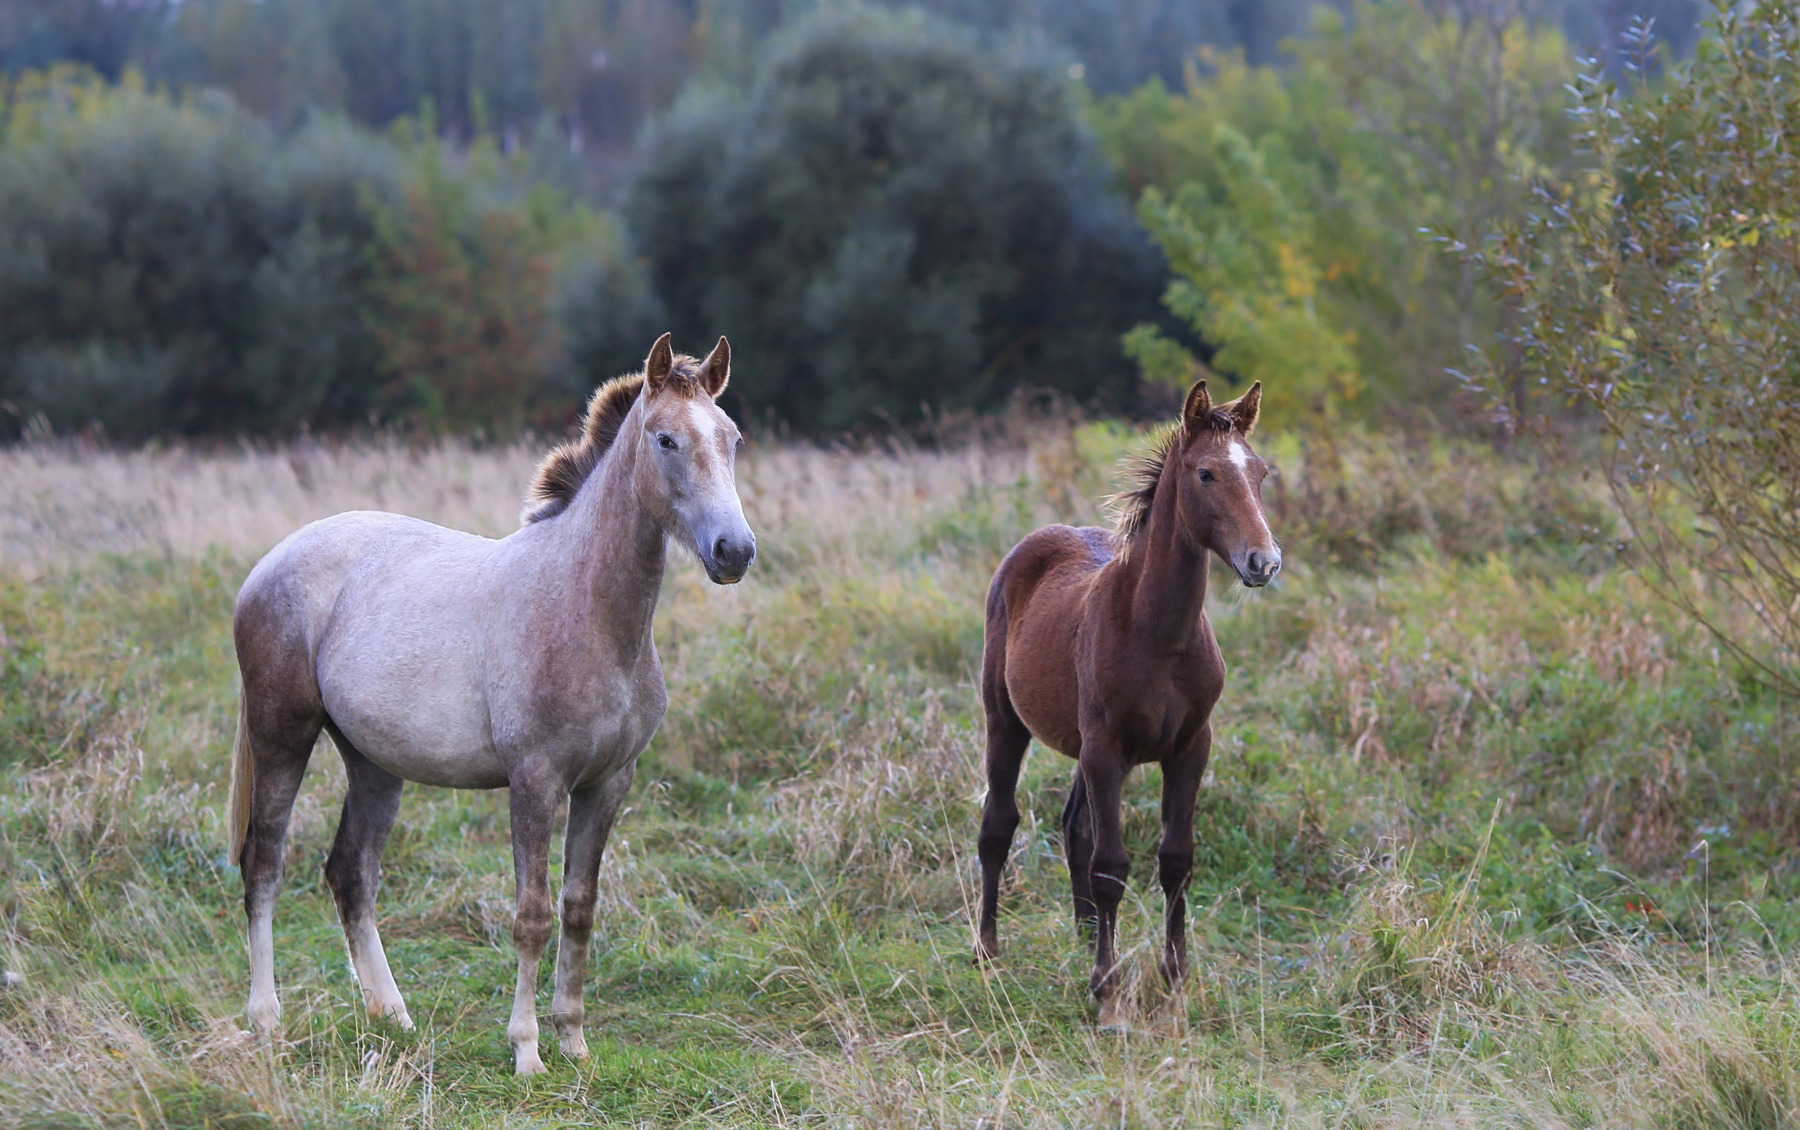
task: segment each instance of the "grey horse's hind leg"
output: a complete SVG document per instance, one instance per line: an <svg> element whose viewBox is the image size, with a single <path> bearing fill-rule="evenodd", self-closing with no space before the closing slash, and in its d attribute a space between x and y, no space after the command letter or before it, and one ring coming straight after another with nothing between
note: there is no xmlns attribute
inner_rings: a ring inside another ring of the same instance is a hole
<svg viewBox="0 0 1800 1130"><path fill-rule="evenodd" d="M535 999L540 963L554 923L549 892L548 863L550 832L561 793L559 785L539 781L515 780L510 787L511 832L515 869L516 907L513 934L518 961L514 1005L508 1028L508 1038L514 1054L517 1075L537 1074L546 1070L539 1053Z"/></svg>
<svg viewBox="0 0 1800 1130"><path fill-rule="evenodd" d="M552 1017L563 1052L572 1058L585 1058L588 1049L582 1028L584 1016L583 992L589 944L595 915L598 872L610 829L635 775L635 763L591 787L571 793L565 844L564 880L561 898L562 931L559 944Z"/></svg>
<svg viewBox="0 0 1800 1130"><path fill-rule="evenodd" d="M284 843L291 811L321 726L318 719L283 719L279 708L259 708L257 696L249 695L245 707L250 712L249 731L254 760L249 823L241 861L248 924L251 986L247 1009L251 1022L262 1031L273 1031L279 1023L280 1009L275 987L272 930L272 913L284 872Z"/></svg>
<svg viewBox="0 0 1800 1130"><path fill-rule="evenodd" d="M353 968L370 1017L389 1016L405 1030L414 1027L390 970L379 936L374 905L380 878L380 861L385 844L397 815L404 781L368 760L331 724L326 725L345 765L348 787L334 843L324 869L345 932Z"/></svg>

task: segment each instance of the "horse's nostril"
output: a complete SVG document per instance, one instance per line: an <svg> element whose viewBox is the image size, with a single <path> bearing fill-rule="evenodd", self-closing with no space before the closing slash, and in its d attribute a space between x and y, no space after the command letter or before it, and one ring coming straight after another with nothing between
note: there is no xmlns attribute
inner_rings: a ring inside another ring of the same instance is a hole
<svg viewBox="0 0 1800 1130"><path fill-rule="evenodd" d="M722 562L726 559L729 549L728 543L726 538L721 535L716 541L713 547L713 555L716 561Z"/></svg>

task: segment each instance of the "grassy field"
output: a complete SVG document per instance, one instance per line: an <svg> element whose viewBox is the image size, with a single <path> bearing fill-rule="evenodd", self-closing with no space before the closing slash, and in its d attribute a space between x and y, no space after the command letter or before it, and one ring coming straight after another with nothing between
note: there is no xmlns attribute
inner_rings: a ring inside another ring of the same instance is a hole
<svg viewBox="0 0 1800 1130"><path fill-rule="evenodd" d="M535 450L364 446L118 454L40 447L0 451L0 960L24 980L0 994L0 1125L25 1127L480 1126L1558 1126L1777 1127L1800 1121L1795 715L1642 591L1595 484L1560 479L1526 455L1368 436L1264 443L1282 473L1266 492L1289 565L1280 584L1255 596L1219 583L1211 612L1231 670L1200 810L1192 989L1171 1001L1157 980L1156 770L1140 771L1127 793L1133 877L1120 931L1135 1022L1126 1036L1096 1034L1055 831L1070 764L1040 747L1027 763L1024 821L1003 901L1001 964L986 972L969 961L982 733L974 688L987 577L1015 539L1048 520L1096 521L1117 459L1144 441L1121 427L1047 422L946 452L753 449L741 478L762 554L745 584L721 591L685 560L670 571L657 626L672 702L606 861L589 993L590 1061L573 1065L545 1041L548 1076L515 1081L503 1034L513 970L505 796L410 787L386 862L382 929L417 1031L366 1021L320 872L343 788L336 756L322 743L298 806L275 938L286 1033L274 1046L240 1033L247 980L237 873L223 864L223 805L236 678L228 628L234 591L256 556L305 519L372 505L498 535L511 528Z"/></svg>

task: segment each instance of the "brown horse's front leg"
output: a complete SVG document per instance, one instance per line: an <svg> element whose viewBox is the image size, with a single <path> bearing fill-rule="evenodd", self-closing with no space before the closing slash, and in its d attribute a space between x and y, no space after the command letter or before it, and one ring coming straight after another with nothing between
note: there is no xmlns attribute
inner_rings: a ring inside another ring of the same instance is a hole
<svg viewBox="0 0 1800 1130"><path fill-rule="evenodd" d="M1098 1004L1099 1025L1104 1029L1118 1027L1118 973L1115 950L1118 909L1124 895L1130 864L1124 847L1121 823L1122 786L1128 768L1123 757L1101 743L1085 739L1081 764L1093 829L1093 850L1090 867L1091 892L1097 913L1094 967L1089 984Z"/></svg>
<svg viewBox="0 0 1800 1130"><path fill-rule="evenodd" d="M635 765L630 765L594 786L571 794L565 845L564 879L561 900L562 928L551 1013L563 1053L576 1060L589 1054L583 1030L584 1011L583 994L589 941L595 916L598 872L611 827L634 777Z"/></svg>
<svg viewBox="0 0 1800 1130"><path fill-rule="evenodd" d="M1158 854L1160 884L1165 896L1165 945L1161 965L1162 973L1171 986L1179 986L1186 979L1188 968L1186 937L1187 907L1186 893L1193 872L1194 846L1193 823L1197 794L1210 754L1211 731L1208 723L1187 750L1163 763L1162 823L1163 835Z"/></svg>
<svg viewBox="0 0 1800 1130"><path fill-rule="evenodd" d="M516 907L513 934L518 962L514 1004L507 1033L514 1056L517 1075L539 1074L546 1070L539 1053L535 997L542 954L554 926L548 879L549 840L560 790L535 781L515 780L510 790L511 834L515 866Z"/></svg>

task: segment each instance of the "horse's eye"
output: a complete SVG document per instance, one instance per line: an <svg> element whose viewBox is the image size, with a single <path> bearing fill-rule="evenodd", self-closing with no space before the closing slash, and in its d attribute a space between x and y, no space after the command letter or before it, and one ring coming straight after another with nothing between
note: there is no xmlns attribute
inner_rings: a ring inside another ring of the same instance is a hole
<svg viewBox="0 0 1800 1130"><path fill-rule="evenodd" d="M657 435L657 441L662 449L671 451L676 450L678 446L673 437L665 433Z"/></svg>
<svg viewBox="0 0 1800 1130"><path fill-rule="evenodd" d="M1198 476L1201 482L1211 482L1215 480L1215 476L1211 470L1202 468L1199 472Z"/></svg>

